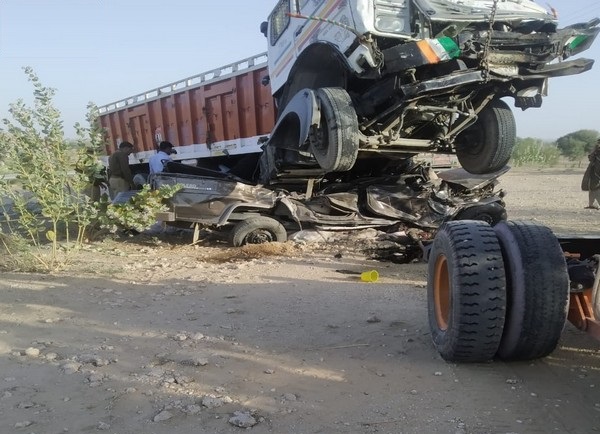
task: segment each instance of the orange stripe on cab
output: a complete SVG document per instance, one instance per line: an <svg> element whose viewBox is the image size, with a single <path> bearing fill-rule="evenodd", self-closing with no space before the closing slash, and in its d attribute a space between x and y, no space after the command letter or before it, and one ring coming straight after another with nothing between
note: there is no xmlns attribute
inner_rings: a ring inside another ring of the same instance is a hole
<svg viewBox="0 0 600 434"><path fill-rule="evenodd" d="M430 45L427 40L419 40L421 41L417 41L417 45L421 52L430 64L431 63L436 63L440 62L441 59L439 57Z"/></svg>

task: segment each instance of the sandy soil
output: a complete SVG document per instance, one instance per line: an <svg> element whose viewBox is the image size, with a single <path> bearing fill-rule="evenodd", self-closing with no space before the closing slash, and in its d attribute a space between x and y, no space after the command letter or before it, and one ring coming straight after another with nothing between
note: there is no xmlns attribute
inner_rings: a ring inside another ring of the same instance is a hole
<svg viewBox="0 0 600 434"><path fill-rule="evenodd" d="M360 251L361 241L324 245L273 245L268 248L241 250L215 246L190 246L181 240L142 236L120 243L109 241L91 246L80 255L69 272L55 275L4 274L0 283L0 433L30 433L43 434L105 432L118 434L139 433L234 433L256 423L249 431L257 433L559 433L600 433L600 344L568 324L558 349L548 358L527 363L452 364L443 361L432 346L426 316L426 266L421 263L401 265L371 260ZM534 219L562 233L600 233L600 211L584 210L588 199L579 189L582 170L512 171L502 178L510 219ZM361 283L354 272L375 269L381 275L378 283Z"/></svg>

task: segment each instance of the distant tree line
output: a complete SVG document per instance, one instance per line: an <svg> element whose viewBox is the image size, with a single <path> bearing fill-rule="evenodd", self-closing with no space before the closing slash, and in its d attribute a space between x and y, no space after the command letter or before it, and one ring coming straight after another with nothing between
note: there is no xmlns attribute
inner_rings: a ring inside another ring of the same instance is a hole
<svg viewBox="0 0 600 434"><path fill-rule="evenodd" d="M582 161L587 161L586 157L594 147L600 135L599 131L593 130L579 130L561 137L553 142L531 137L525 138L517 138L516 144L513 151L511 163L515 166L531 165L546 166L554 166L562 156L575 163L581 164Z"/></svg>

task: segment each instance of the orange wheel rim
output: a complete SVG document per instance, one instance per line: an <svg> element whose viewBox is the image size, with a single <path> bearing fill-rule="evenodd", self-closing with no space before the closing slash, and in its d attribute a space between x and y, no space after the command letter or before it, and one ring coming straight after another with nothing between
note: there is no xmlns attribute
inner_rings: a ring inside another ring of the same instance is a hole
<svg viewBox="0 0 600 434"><path fill-rule="evenodd" d="M434 293L435 313L437 324L440 330L444 331L448 329L448 325L450 313L451 297L451 289L448 271L448 263L446 258L444 255L440 255L437 259L435 264L434 287Z"/></svg>

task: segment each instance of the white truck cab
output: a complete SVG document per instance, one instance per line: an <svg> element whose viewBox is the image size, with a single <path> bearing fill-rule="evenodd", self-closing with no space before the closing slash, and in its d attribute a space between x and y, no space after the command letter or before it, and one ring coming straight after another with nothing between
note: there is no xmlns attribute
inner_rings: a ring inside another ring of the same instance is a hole
<svg viewBox="0 0 600 434"><path fill-rule="evenodd" d="M398 158L420 152L455 153L463 167L471 173L489 173L499 170L508 162L516 137L516 126L511 110L501 98L512 97L519 108L540 107L550 77L581 73L590 69L594 61L587 59L566 60L590 47L599 31L597 19L559 29L555 12L529 0L279 0L262 29L267 39L270 86L279 108L278 121L267 144L281 151L279 162L290 161L290 153L298 153L298 160L310 155L316 166L326 173L352 170L358 160L375 156Z"/></svg>

